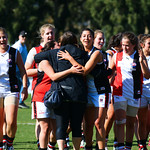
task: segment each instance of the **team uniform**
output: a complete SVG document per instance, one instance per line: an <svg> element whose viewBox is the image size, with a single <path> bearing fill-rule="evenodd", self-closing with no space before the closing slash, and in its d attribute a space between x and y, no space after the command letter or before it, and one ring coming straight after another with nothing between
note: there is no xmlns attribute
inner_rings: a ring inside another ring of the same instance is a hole
<svg viewBox="0 0 150 150"><path fill-rule="evenodd" d="M39 71L38 69L38 75L37 82L35 86L33 91L32 104L32 119L46 118L50 118L55 119L55 116L53 110L49 110L44 104L44 103L43 99L46 92L50 89L51 85L51 81L49 77L42 71Z"/></svg>
<svg viewBox="0 0 150 150"><path fill-rule="evenodd" d="M105 57L103 62L99 63L98 62L96 66L93 70L92 73L91 73L86 76L86 80L88 93L88 104L89 106L100 107L106 108L108 107L108 103L110 100L110 92L111 92L108 79L105 75L105 77L99 76L99 78L100 79L95 79L95 77L98 72L97 68L103 72L105 70L106 70L108 64L107 62L107 66L106 63L107 61L106 57ZM90 57L91 55L96 49L94 46L93 49L90 51L89 56ZM100 84L96 86L96 83ZM102 80L100 80L101 77ZM104 57L104 54L103 55ZM103 83L105 84L102 84Z"/></svg>
<svg viewBox="0 0 150 150"><path fill-rule="evenodd" d="M139 107L144 107L148 106L149 103L150 105L150 79L143 78L143 90L142 88L143 92L142 90L141 102L141 106ZM150 67L150 56L148 56L149 57L146 57L147 62L148 64L149 69Z"/></svg>
<svg viewBox="0 0 150 150"><path fill-rule="evenodd" d="M112 56L116 53L118 53L118 51L114 48L112 47L108 50L111 51L113 55ZM114 79L111 83L111 91L113 91L113 87ZM111 99L113 99L113 96L111 92Z"/></svg>
<svg viewBox="0 0 150 150"><path fill-rule="evenodd" d="M0 85L0 106L1 108L5 106L6 105L15 104L13 105L18 105L19 101L19 93L18 82L16 77L16 73L14 71L16 68L17 50L9 46L8 50L4 53L0 53Z"/></svg>
<svg viewBox="0 0 150 150"><path fill-rule="evenodd" d="M34 60L34 56L38 53L40 52L40 51L43 47L43 45L38 45L40 46L34 47L29 51L26 61L27 63L32 64L32 68L37 68L37 65ZM31 89L32 91L36 83L37 77L38 76L34 76L32 82L32 87Z"/></svg>
<svg viewBox="0 0 150 150"><path fill-rule="evenodd" d="M127 56L123 51L118 53L117 53L113 56L115 56L116 70L117 74L114 81L113 88L114 104L114 108L115 110L120 109L127 111L127 115L135 117L137 113L138 109L140 105L141 100L140 100L142 89L142 78L143 78L140 65L138 60L139 58L138 52L136 50L131 56Z"/></svg>

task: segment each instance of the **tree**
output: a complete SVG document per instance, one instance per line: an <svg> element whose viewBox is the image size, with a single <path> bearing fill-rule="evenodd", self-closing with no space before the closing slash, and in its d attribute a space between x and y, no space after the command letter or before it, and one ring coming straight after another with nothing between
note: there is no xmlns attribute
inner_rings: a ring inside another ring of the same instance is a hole
<svg viewBox="0 0 150 150"><path fill-rule="evenodd" d="M18 37L18 33L22 30L26 30L28 33L28 46L29 50L32 46L39 44L39 36L37 33L40 26L46 23L50 23L55 25L56 29L56 39L65 31L69 30L73 32L79 36L80 31L85 27L89 27L93 29L93 30L97 29L101 29L105 32L106 42L113 35L119 32L127 31L131 31L138 35L140 33L148 33L150 29L150 22L149 18L150 14L149 10L150 10L150 0L141 0L137 1L129 0L120 0L122 1L114 0L85 0L87 1L79 0L25 0L27 1L21 0L15 0L11 1L7 0L0 0L0 25L6 28L8 32L9 38L9 43L13 44Z"/></svg>

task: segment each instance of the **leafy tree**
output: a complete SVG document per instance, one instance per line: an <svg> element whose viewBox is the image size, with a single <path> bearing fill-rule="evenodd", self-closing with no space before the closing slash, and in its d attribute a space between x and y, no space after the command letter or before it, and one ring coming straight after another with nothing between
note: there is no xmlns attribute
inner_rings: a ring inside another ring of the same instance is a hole
<svg viewBox="0 0 150 150"><path fill-rule="evenodd" d="M105 33L107 41L113 35L119 32L127 31L132 31L136 34L143 33L148 33L150 29L150 22L149 18L150 2L149 0L141 0L137 1L129 0L120 0L122 1L114 0L85 0L87 1L79 0L25 0L15 0L11 1L7 0L0 0L0 25L6 28L8 32L10 44L13 44L18 38L18 33L22 30L26 30L28 33L28 46L29 50L32 46L39 44L39 36L37 32L40 26L46 23L51 23L55 25L57 30L56 35L56 39L65 31L69 30L73 32L79 36L80 31L85 27L89 27L93 29L93 30L98 29L102 29Z"/></svg>
<svg viewBox="0 0 150 150"><path fill-rule="evenodd" d="M86 7L88 11L89 11L92 18L90 26L95 29L96 28L102 29L105 33L107 39L108 39L113 35L119 32L127 31L131 31L135 33L135 34L144 33L146 26L149 30L148 23L149 25L149 21L147 18L149 14L148 8L149 10L150 6L150 2L148 0L144 0L136 1L136 3L132 0L120 0L122 1L114 0L104 0L106 1L100 0L95 0L93 3L93 0L87 0Z"/></svg>

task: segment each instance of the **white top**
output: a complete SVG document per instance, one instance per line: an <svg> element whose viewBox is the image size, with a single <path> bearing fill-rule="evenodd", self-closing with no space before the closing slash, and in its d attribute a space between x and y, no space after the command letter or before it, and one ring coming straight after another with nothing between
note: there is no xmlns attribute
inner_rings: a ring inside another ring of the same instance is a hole
<svg viewBox="0 0 150 150"><path fill-rule="evenodd" d="M34 61L34 57L37 53L35 47L33 47L29 52L27 56L26 62L32 65ZM45 46L41 43L40 45L43 47Z"/></svg>
<svg viewBox="0 0 150 150"><path fill-rule="evenodd" d="M134 86L133 81L133 77L132 72L134 68L134 64L136 67L136 65L137 64L133 63L135 52L136 54L136 51L131 55L130 56L126 55L123 51L123 59L120 61L118 61L118 65L121 69L122 81L122 95L127 98L132 98L133 96L133 90ZM116 59L116 57L117 53L114 54L115 58ZM116 61L115 59L115 63Z"/></svg>
<svg viewBox="0 0 150 150"><path fill-rule="evenodd" d="M10 45L8 49L5 53L0 53L0 97L3 97L12 91L10 91L9 74L8 75L9 68L9 63L11 60L10 58L9 60L9 55ZM15 60L17 60L17 54L16 52Z"/></svg>
<svg viewBox="0 0 150 150"><path fill-rule="evenodd" d="M145 92L149 92L150 94L150 79L143 78L143 94ZM146 58L148 65L148 66L150 70L150 56L146 57Z"/></svg>

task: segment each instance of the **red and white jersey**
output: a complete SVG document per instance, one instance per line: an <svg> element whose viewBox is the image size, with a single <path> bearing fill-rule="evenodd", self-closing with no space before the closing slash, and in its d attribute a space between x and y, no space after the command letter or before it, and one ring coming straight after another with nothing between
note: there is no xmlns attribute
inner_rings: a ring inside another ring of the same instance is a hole
<svg viewBox="0 0 150 150"><path fill-rule="evenodd" d="M114 83L113 86L113 95L124 96L126 98L131 98L129 99L138 98L135 95L141 96L142 79L143 79L139 63L139 61L135 61L135 55L138 56L138 54L136 50L131 56L126 55L123 51L121 52L114 54L116 66L116 70L117 74L115 77Z"/></svg>
<svg viewBox="0 0 150 150"><path fill-rule="evenodd" d="M48 75L43 72L44 71L39 72L41 71L38 71L38 76L37 81L33 90L33 94L32 101L33 103L33 101L44 102L43 99L46 92L50 89L51 85L51 79L47 76Z"/></svg>
<svg viewBox="0 0 150 150"><path fill-rule="evenodd" d="M43 47L44 46L40 45L37 47L33 47L29 52L27 56L26 62L32 65L32 68L37 68L37 65L34 60L34 56L38 53L40 52L40 51ZM32 91L36 83L37 77L38 76L34 76L32 82Z"/></svg>

